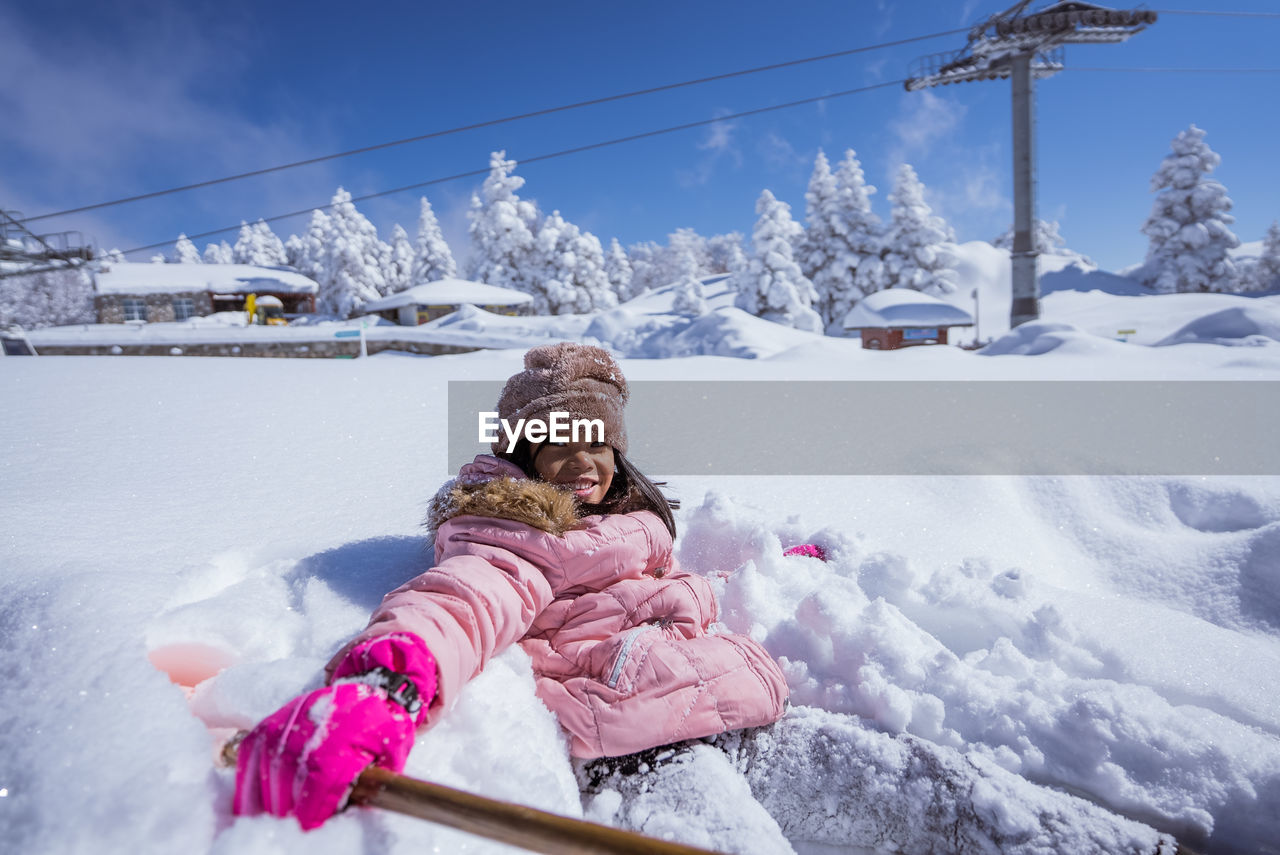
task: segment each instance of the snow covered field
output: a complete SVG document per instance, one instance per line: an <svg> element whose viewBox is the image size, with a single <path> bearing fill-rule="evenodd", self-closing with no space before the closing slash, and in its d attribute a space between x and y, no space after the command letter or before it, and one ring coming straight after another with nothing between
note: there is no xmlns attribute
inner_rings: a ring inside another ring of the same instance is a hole
<svg viewBox="0 0 1280 855"><path fill-rule="evenodd" d="M358 361L61 357L0 360L0 464L5 505L0 520L0 837L12 852L402 853L512 851L421 822L371 811L353 811L304 836L293 822L229 816L232 774L211 767L209 726L248 727L299 691L318 685L327 656L360 627L383 593L426 567L419 520L445 472L446 383L452 379L504 379L519 368L521 349L428 358L382 355ZM679 554L686 567L716 579L726 623L759 638L786 667L795 702L864 716L882 731L917 735L1160 826L1211 852L1277 852L1280 827L1280 477L671 478L670 490L681 499ZM752 343L757 360L710 356L622 361L629 379L1222 379L1280 381L1277 298L1188 295L1129 297L1064 291L1046 297L1046 325L999 342L986 355L939 347L881 353L720 313L720 340ZM582 816L571 768L553 720L535 698L528 660L516 649L494 660L440 727L419 736L407 773L488 795ZM155 665L223 671L188 700ZM814 538L831 550L832 562L778 557L781 547ZM1149 347L1189 327L1188 343ZM1136 328L1138 343L1116 341L1116 331Z"/></svg>

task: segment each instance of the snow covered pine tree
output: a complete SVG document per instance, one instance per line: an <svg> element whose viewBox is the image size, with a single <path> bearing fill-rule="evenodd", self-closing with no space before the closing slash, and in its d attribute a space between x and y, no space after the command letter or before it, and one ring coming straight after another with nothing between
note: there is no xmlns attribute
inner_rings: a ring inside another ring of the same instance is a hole
<svg viewBox="0 0 1280 855"><path fill-rule="evenodd" d="M811 281L818 296L815 306L822 318L828 334L843 335L843 320L855 303L864 295L856 283L856 274L863 261L878 255L880 243L880 225L878 217L872 212L869 198L877 189L865 183L864 174L853 150L849 148L836 174L832 174L825 155L819 151L806 194L806 228L798 253L802 270Z"/></svg>
<svg viewBox="0 0 1280 855"><path fill-rule="evenodd" d="M1229 228L1234 219L1229 213L1232 203L1224 186L1206 176L1220 164L1221 158L1204 142L1205 132L1193 125L1173 139L1171 152L1151 179L1151 191L1161 191L1154 201L1151 214L1141 229L1151 240L1141 276L1143 282L1159 293L1170 293L1236 290L1236 269L1227 252L1240 244Z"/></svg>
<svg viewBox="0 0 1280 855"><path fill-rule="evenodd" d="M753 231L753 253L746 269L733 277L738 294L736 305L746 311L768 320L811 332L823 332L822 318L811 307L817 295L793 257L794 245L803 229L791 219L789 205L778 200L766 188L758 199L756 207L758 218Z"/></svg>
<svg viewBox="0 0 1280 855"><path fill-rule="evenodd" d="M457 273L457 265L429 201L426 197L422 197L421 202L410 282L414 285L455 277Z"/></svg>
<svg viewBox="0 0 1280 855"><path fill-rule="evenodd" d="M955 255L952 249L955 234L942 218L935 215L924 199L924 188L910 164L902 164L898 171L893 192L889 197L892 203L891 220L884 235L879 259L868 261L858 272L858 282L863 293L870 293L892 287L909 288L937 296L953 292L956 288Z"/></svg>
<svg viewBox="0 0 1280 855"><path fill-rule="evenodd" d="M188 264L203 263L203 260L198 250L193 243L187 237L185 233L180 233L179 237L175 244L172 260L175 263L183 263Z"/></svg>
<svg viewBox="0 0 1280 855"><path fill-rule="evenodd" d="M534 297L534 313L547 314L550 310L546 299L525 276L533 260L539 216L535 203L518 198L517 192L524 184L524 178L512 175L517 162L505 159L505 150L491 153L490 173L483 183L480 195L472 195L470 209L468 213L473 250L466 278L496 286L512 288L529 293Z"/></svg>

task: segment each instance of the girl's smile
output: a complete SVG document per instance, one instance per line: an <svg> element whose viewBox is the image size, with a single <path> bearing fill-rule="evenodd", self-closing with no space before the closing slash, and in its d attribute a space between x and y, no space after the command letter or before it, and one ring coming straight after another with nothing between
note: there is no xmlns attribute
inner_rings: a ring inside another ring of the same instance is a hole
<svg viewBox="0 0 1280 855"><path fill-rule="evenodd" d="M534 466L540 478L550 483L569 488L583 504L599 504L607 493L613 479L615 467L613 448L604 442L578 442L562 443L548 442L539 445L533 450Z"/></svg>

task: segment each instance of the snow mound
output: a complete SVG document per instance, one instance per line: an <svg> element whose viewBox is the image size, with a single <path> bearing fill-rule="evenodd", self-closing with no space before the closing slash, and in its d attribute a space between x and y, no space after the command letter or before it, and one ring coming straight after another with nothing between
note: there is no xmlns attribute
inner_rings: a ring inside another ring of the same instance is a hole
<svg viewBox="0 0 1280 855"><path fill-rule="evenodd" d="M584 331L583 336L628 358L662 358L709 355L753 359L771 356L818 339L820 335L797 330L755 317L733 306L724 306L698 318L666 314L641 314L625 306L597 316Z"/></svg>
<svg viewBox="0 0 1280 855"><path fill-rule="evenodd" d="M415 330L427 334L438 332L459 335L459 343L465 342L480 347L496 347L500 348L531 347L562 340L578 340L595 316L588 314L511 316L492 313L471 304L463 304L455 311L417 327L402 327L401 330Z"/></svg>
<svg viewBox="0 0 1280 855"><path fill-rule="evenodd" d="M1240 720L1235 700L1211 691L1203 697L1122 657L1139 641L1107 640L1097 624L1125 623L1130 612L1113 592L1065 591L1046 582L1036 567L998 567L986 558L965 559L957 565L923 567L901 554L871 550L864 536L842 529L809 530L794 518L781 523L774 514L711 492L686 518L679 556L684 566L707 574L716 588L726 626L759 640L784 666L795 703L863 717L889 734L908 734L962 752L973 763L994 765L1037 782L1084 794L1113 810L1172 831L1192 842L1209 837L1227 847L1280 836L1280 816L1256 813L1255 803L1280 797L1280 762L1273 710L1254 726ZM1159 627L1134 627L1135 635L1207 634L1198 618L1168 610ZM781 556L782 547L810 541L825 547L829 560ZM1242 578L1258 571L1246 558L1233 571ZM1192 573L1164 583L1199 586ZM1259 643L1257 653L1280 663L1269 644ZM1280 618L1280 599L1272 597L1267 608ZM1273 523L1258 536L1280 533Z"/></svg>
<svg viewBox="0 0 1280 855"><path fill-rule="evenodd" d="M1280 309L1264 304L1238 306L1214 312L1191 321L1170 335L1157 342L1155 346L1161 346L1188 343L1207 343L1231 346L1248 345L1270 345L1280 340Z"/></svg>
<svg viewBox="0 0 1280 855"><path fill-rule="evenodd" d="M1065 351L1093 352L1109 344L1106 340L1082 330L1071 324L1046 321L1035 321L1022 324L977 352L981 355L991 356L1008 355L1040 355L1061 349Z"/></svg>

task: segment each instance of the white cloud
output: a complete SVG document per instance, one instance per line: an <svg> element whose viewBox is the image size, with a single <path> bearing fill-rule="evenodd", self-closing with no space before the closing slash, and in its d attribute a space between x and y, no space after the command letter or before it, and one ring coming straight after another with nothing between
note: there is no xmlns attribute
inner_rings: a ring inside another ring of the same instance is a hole
<svg viewBox="0 0 1280 855"><path fill-rule="evenodd" d="M929 184L930 176L921 175L926 184L926 199L935 212L946 219L956 231L958 240L989 239L1006 230L1012 219L1012 201L1005 191L1007 169L999 162L1001 149L991 146L976 150L958 149L949 157L947 170L935 176L935 183Z"/></svg>
<svg viewBox="0 0 1280 855"><path fill-rule="evenodd" d="M700 150L706 150L718 153L730 152L734 151L732 133L736 126L732 122L725 121L716 123L710 126L706 139L696 145Z"/></svg>
<svg viewBox="0 0 1280 855"><path fill-rule="evenodd" d="M890 122L890 128L896 141L891 148L891 161L895 164L927 156L936 142L954 139L957 130L967 110L965 106L943 99L928 89L903 95L902 109L898 118Z"/></svg>
<svg viewBox="0 0 1280 855"><path fill-rule="evenodd" d="M771 130L759 141L758 148L767 163L772 166L786 169L807 166L811 161L796 150L789 140L785 139L776 132Z"/></svg>
<svg viewBox="0 0 1280 855"><path fill-rule="evenodd" d="M183 4L153 4L132 11L130 21L105 33L63 18L25 18L15 9L0 9L0 78L22 83L0 90L0 158L7 164L12 193L23 197L26 215L34 215L297 160L317 154L331 137L323 129L325 119L308 113L306 131L284 114L260 122L218 102L209 83L237 87L253 46L242 36L227 39L224 30L237 24L225 18L213 31ZM102 244L132 246L177 236L178 231L195 232L320 204L337 184L328 166L320 165L228 185L220 190L193 191L163 199L39 222L40 229L95 229ZM157 214L168 206L170 217Z"/></svg>
<svg viewBox="0 0 1280 855"><path fill-rule="evenodd" d="M889 30L892 25L892 18L895 4L889 0L876 0L876 7L880 15L880 19L874 29L875 35L880 38Z"/></svg>
<svg viewBox="0 0 1280 855"><path fill-rule="evenodd" d="M735 122L721 121L710 125L704 138L695 145L697 149L706 153L695 162L692 167L677 170L677 178L681 186L692 187L705 185L711 178L719 164L728 159L735 168L741 167L743 160L742 154L736 143L734 136L738 126ZM730 111L723 109L718 109L716 115L727 115Z"/></svg>

